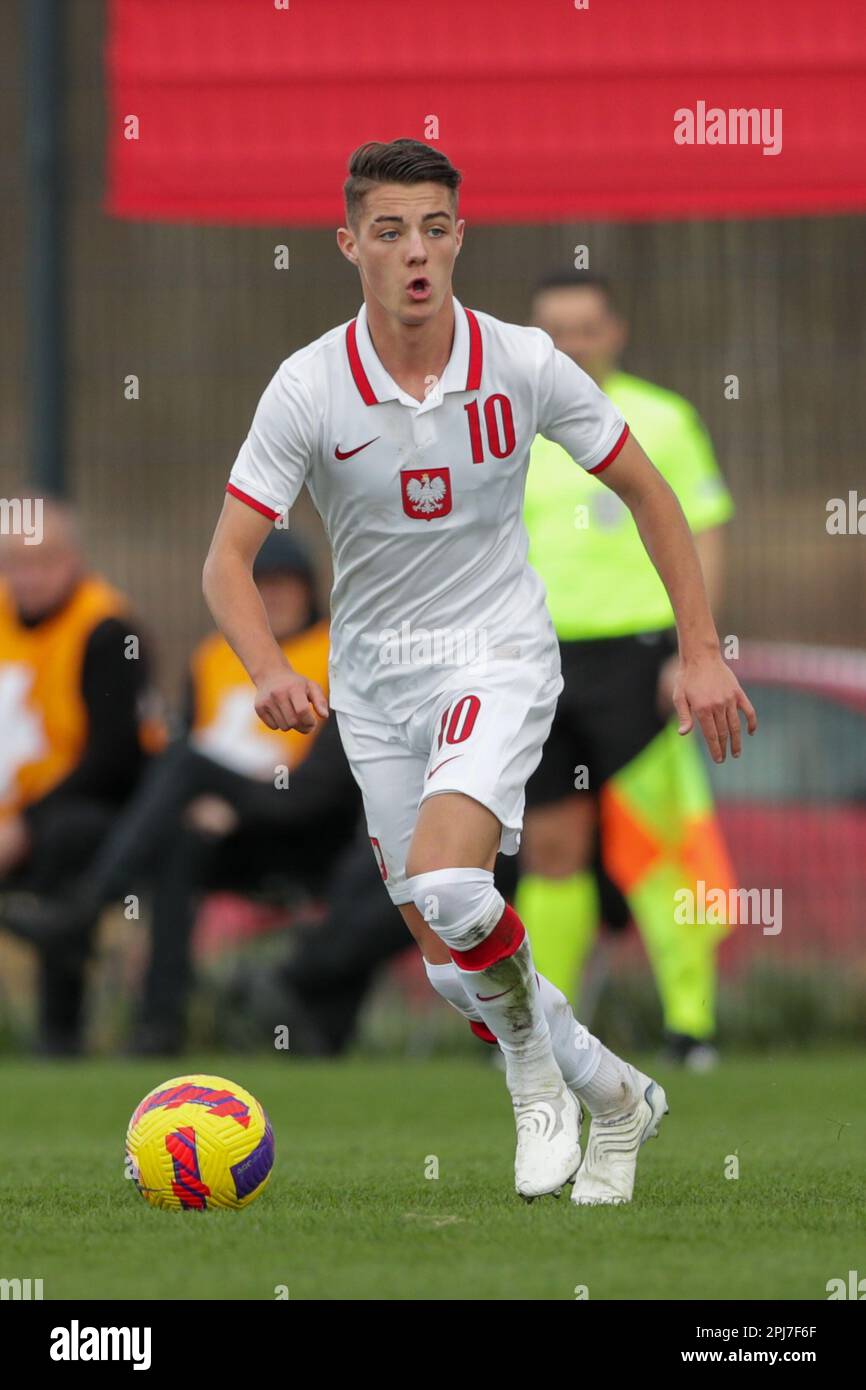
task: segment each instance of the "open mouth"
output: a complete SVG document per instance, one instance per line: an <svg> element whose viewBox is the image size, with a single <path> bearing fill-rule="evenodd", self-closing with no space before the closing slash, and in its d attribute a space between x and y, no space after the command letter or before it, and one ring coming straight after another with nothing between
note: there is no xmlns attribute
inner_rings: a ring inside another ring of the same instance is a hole
<svg viewBox="0 0 866 1390"><path fill-rule="evenodd" d="M432 286L429 280L425 277L419 276L410 281L407 287L408 292L411 297L416 300L422 300L428 298L432 290Z"/></svg>

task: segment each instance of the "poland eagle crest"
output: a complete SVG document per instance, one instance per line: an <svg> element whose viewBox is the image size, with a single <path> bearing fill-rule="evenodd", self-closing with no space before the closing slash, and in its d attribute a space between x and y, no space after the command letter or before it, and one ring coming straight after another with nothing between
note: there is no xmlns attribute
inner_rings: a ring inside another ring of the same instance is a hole
<svg viewBox="0 0 866 1390"><path fill-rule="evenodd" d="M409 470L400 472L404 511L411 517L428 521L448 514L451 510L451 498L450 475L448 467L428 470Z"/></svg>

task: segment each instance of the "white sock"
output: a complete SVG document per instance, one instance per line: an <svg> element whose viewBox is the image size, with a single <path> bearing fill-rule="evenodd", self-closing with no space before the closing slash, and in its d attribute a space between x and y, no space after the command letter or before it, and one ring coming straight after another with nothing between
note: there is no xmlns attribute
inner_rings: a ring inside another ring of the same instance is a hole
<svg viewBox="0 0 866 1390"><path fill-rule="evenodd" d="M575 1017L566 996L544 976L537 976L540 1001L548 1024L554 1055L567 1085L576 1092L579 1087L586 1087L595 1074L601 1060L603 1045ZM471 1001L464 980L472 972L460 972L453 962L435 965L425 961L425 968L432 987L469 1021L482 1022L481 1014Z"/></svg>
<svg viewBox="0 0 866 1390"><path fill-rule="evenodd" d="M453 961L441 964L434 964L424 959L424 966L428 979L434 990L464 1017L470 1021L481 1022L481 1015L471 1004Z"/></svg>
<svg viewBox="0 0 866 1390"><path fill-rule="evenodd" d="M477 1008L485 1024L496 1037L506 1061L506 1083L513 1098L558 1093L562 1084L562 1076L553 1052L551 1035L537 987L529 940L525 938L516 951L482 970L468 971L455 963L455 968L472 1005Z"/></svg>
<svg viewBox="0 0 866 1390"><path fill-rule="evenodd" d="M496 888L492 871L475 867L450 867L411 876L407 881L414 904L449 949L472 1006L498 1041L506 1060L506 1083L513 1098L559 1093L564 1083L553 1053L551 1038L536 983L530 943L522 925Z"/></svg>
<svg viewBox="0 0 866 1390"><path fill-rule="evenodd" d="M554 1053L566 1084L571 1090L580 1095L596 1072L605 1049L598 1039L587 1030L576 1018L567 997L546 977L538 975L538 986L542 1005L550 1030Z"/></svg>
<svg viewBox="0 0 866 1390"><path fill-rule="evenodd" d="M599 1059L598 1064L589 1081L584 1081L579 1088L574 1087L576 1095L586 1106L592 1116L598 1116L622 1110L633 1095L633 1086L627 1064L599 1042Z"/></svg>

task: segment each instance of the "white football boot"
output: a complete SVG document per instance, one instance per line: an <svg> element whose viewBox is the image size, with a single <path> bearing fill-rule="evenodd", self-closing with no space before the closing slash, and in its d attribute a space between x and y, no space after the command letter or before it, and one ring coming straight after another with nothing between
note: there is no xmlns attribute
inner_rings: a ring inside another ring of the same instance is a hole
<svg viewBox="0 0 866 1390"><path fill-rule="evenodd" d="M559 1195L564 1184L572 1180L581 1162L580 1138L582 1115L581 1106L572 1093L563 1083L559 1092L526 1098L512 1097L517 1133L517 1144L515 1162L515 1184L518 1194L528 1201L545 1194Z"/></svg>
<svg viewBox="0 0 866 1390"><path fill-rule="evenodd" d="M632 1085L629 1097L622 1109L600 1117L593 1117L584 1159L575 1179L571 1200L577 1204L619 1204L629 1202L632 1198L638 1151L647 1139L657 1136L662 1118L669 1110L665 1093L662 1087L629 1064L624 1064Z"/></svg>

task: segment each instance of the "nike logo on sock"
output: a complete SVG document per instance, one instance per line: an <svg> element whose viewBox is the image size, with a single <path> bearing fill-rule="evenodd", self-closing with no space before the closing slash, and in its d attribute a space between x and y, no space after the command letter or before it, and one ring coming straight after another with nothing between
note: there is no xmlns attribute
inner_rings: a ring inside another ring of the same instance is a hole
<svg viewBox="0 0 866 1390"><path fill-rule="evenodd" d="M514 986L512 986L506 990L492 996L481 996L476 994L476 998L481 1002L489 1002L504 996L513 990Z"/></svg>

